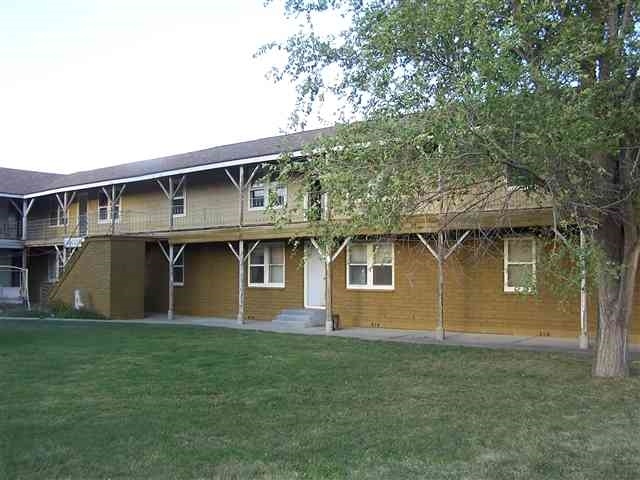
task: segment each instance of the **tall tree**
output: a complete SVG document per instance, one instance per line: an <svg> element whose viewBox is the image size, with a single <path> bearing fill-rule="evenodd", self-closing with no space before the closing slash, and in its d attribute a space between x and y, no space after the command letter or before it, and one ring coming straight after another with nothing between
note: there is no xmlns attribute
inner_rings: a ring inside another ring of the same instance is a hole
<svg viewBox="0 0 640 480"><path fill-rule="evenodd" d="M318 180L332 196L332 208L355 220L338 226L339 234L365 226L393 232L410 213L421 212L442 195L442 180L448 198L464 211L482 208L482 198L489 198L502 188L505 169L526 181L526 190L551 202L556 217L593 230L599 261L596 266L599 313L598 338L593 370L595 376L611 377L628 375L627 345L640 249L639 187L640 173L640 119L638 79L640 64L640 5L638 1L400 0L285 0L286 14L304 19L303 28L284 43L264 46L262 53L277 48L287 53L287 63L274 71L276 79L293 79L298 88L297 118L302 119L329 93L337 96L364 120L344 127L307 161L285 167L311 182ZM349 21L348 27L337 35L319 35L313 23L321 16L340 14Z"/></svg>

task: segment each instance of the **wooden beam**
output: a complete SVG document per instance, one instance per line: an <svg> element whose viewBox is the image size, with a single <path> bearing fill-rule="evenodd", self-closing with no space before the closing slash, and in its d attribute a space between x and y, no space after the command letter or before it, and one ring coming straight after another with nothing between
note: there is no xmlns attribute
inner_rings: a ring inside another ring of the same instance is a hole
<svg viewBox="0 0 640 480"><path fill-rule="evenodd" d="M125 191L127 184L122 184L122 186L119 190L117 194L117 195L114 196L114 203L117 203L120 199L122 196L124 191ZM115 188L115 185L114 186Z"/></svg>
<svg viewBox="0 0 640 480"><path fill-rule="evenodd" d="M417 233L416 235L423 244L436 259L438 259L438 253L431 246L427 240L425 239L421 233Z"/></svg>
<svg viewBox="0 0 640 480"><path fill-rule="evenodd" d="M350 241L351 239L351 237L347 237L342 243L335 253L331 256L331 262L335 261L335 260L344 249Z"/></svg>
<svg viewBox="0 0 640 480"><path fill-rule="evenodd" d="M235 186L237 190L240 190L240 186L239 185L236 181L231 174L228 169L225 168L224 170L226 174L231 181L234 186Z"/></svg>
<svg viewBox="0 0 640 480"><path fill-rule="evenodd" d="M161 250L165 257L168 262L171 262L171 260L169 256L167 251L163 245L161 241L159 241L157 242Z"/></svg>
<svg viewBox="0 0 640 480"><path fill-rule="evenodd" d="M245 296L245 277L244 258L245 260L244 251L244 240L239 240L238 253L238 266L239 270L238 281L238 301L237 324L244 324Z"/></svg>
<svg viewBox="0 0 640 480"><path fill-rule="evenodd" d="M34 202L35 198L35 197L27 201L26 199L22 202L27 202L26 205L26 209L23 213L25 216L29 214Z"/></svg>
<svg viewBox="0 0 640 480"><path fill-rule="evenodd" d="M257 165L253 170L246 182L244 183L243 188L245 189L250 186L255 176L255 175L260 167L260 165Z"/></svg>
<svg viewBox="0 0 640 480"><path fill-rule="evenodd" d="M168 288L168 312L167 316L168 320L173 320L174 314L174 245L171 243L169 243L168 262L169 273Z"/></svg>
<svg viewBox="0 0 640 480"><path fill-rule="evenodd" d="M244 257L243 261L246 262L249 258L250 256L260 243L262 241L258 240L256 241L255 241L253 245Z"/></svg>
<svg viewBox="0 0 640 480"><path fill-rule="evenodd" d="M63 201L60 196L60 194L56 193L55 196L57 200L58 204L63 211L65 210L65 205ZM65 191L65 195L66 197L66 193Z"/></svg>
<svg viewBox="0 0 640 480"><path fill-rule="evenodd" d="M323 261L326 263L327 263L327 255L322 250L318 244L315 238L310 238L310 241L314 247L318 252L318 253Z"/></svg>
<svg viewBox="0 0 640 480"><path fill-rule="evenodd" d="M182 175L181 179L180 180L174 190L172 200L175 198L176 194L176 192L180 190L180 189L183 185L185 181L186 175Z"/></svg>
<svg viewBox="0 0 640 480"><path fill-rule="evenodd" d="M159 185L168 200L172 199L170 197L170 196L161 179L156 179L157 184Z"/></svg>
<svg viewBox="0 0 640 480"><path fill-rule="evenodd" d="M175 255L173 259L173 264L174 266L177 260L183 252L185 248L186 244L183 244Z"/></svg>
<svg viewBox="0 0 640 480"><path fill-rule="evenodd" d="M227 242L227 244L229 248L232 252L234 256L235 256L237 260L240 260L241 257L239 255L236 251L231 242Z"/></svg>
<svg viewBox="0 0 640 480"><path fill-rule="evenodd" d="M467 230L458 240L447 252L444 257L444 260L447 260L456 250L463 242L466 238L471 232L472 231Z"/></svg>
<svg viewBox="0 0 640 480"><path fill-rule="evenodd" d="M20 214L22 217L23 213L23 208L18 206L18 204L11 198L9 198L9 201L13 206Z"/></svg>

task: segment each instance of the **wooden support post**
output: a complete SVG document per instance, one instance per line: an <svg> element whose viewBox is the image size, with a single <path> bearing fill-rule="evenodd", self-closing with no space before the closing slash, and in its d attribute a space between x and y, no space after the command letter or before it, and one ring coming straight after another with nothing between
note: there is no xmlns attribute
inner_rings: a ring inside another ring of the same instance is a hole
<svg viewBox="0 0 640 480"><path fill-rule="evenodd" d="M111 218L111 234L112 236L115 232L115 185L112 185L111 192L111 206L110 210Z"/></svg>
<svg viewBox="0 0 640 480"><path fill-rule="evenodd" d="M333 320L332 299L332 285L331 278L332 274L331 267L331 257L327 251L325 261L325 279L324 277L325 285L325 331L330 332L334 330Z"/></svg>
<svg viewBox="0 0 640 480"><path fill-rule="evenodd" d="M24 270L22 271L23 275L23 293L25 300L27 308L27 310L31 310L30 300L29 295L29 281L28 268L24 267L23 266Z"/></svg>
<svg viewBox="0 0 640 480"><path fill-rule="evenodd" d="M173 181L173 177L169 176L168 181L168 189L169 195L168 199L169 203L169 227L172 231L174 227L173 208L173 200L175 195Z"/></svg>
<svg viewBox="0 0 640 480"><path fill-rule="evenodd" d="M331 267L332 259L330 248L327 246L324 253L325 259L325 331L330 332L334 330L333 319L332 296L332 271ZM325 200L323 214L324 220L328 222L330 221L330 199L327 191L325 194Z"/></svg>
<svg viewBox="0 0 640 480"><path fill-rule="evenodd" d="M256 241L246 254L244 252L244 240L242 237L242 232L244 221L244 213L245 191L252 181L259 167L255 167L250 175L248 180L245 183L245 172L243 166L239 166L239 171L238 182L227 168L224 172L238 191L238 234L239 238L238 251L236 252L231 243L227 243L229 247L238 260L238 301L237 324L244 324L245 297L246 283L244 265L253 251L261 241Z"/></svg>
<svg viewBox="0 0 640 480"><path fill-rule="evenodd" d="M588 315L587 294L587 273L585 253L586 241L584 231L580 228L580 250L581 254L580 261L581 276L580 293L580 324L579 347L582 349L588 349L589 345L587 315Z"/></svg>
<svg viewBox="0 0 640 480"><path fill-rule="evenodd" d="M244 240L239 240L238 253L238 267L239 271L238 282L238 301L237 324L244 324L245 295L245 279L244 256Z"/></svg>
<svg viewBox="0 0 640 480"><path fill-rule="evenodd" d="M35 199L33 198L28 200L23 198L22 208L19 210L21 214L22 225L21 238L25 242L27 239L28 216Z"/></svg>
<svg viewBox="0 0 640 480"><path fill-rule="evenodd" d="M174 244L169 243L168 255L169 273L169 277L168 286L169 290L168 295L168 314L167 316L168 320L173 320L174 316Z"/></svg>
<svg viewBox="0 0 640 480"><path fill-rule="evenodd" d="M445 336L444 325L444 233L441 229L438 233L437 250L438 255L436 259L437 261L437 320L435 334L436 340L444 340Z"/></svg>
<svg viewBox="0 0 640 480"><path fill-rule="evenodd" d="M444 313L444 291L445 287L444 280L444 265L446 261L464 241L471 232L467 230L449 250L445 249L444 231L440 230L437 235L437 241L435 250L424 237L424 236L418 233L417 236L429 251L435 259L437 263L436 305L436 325L434 335L437 340L444 340L445 336Z"/></svg>

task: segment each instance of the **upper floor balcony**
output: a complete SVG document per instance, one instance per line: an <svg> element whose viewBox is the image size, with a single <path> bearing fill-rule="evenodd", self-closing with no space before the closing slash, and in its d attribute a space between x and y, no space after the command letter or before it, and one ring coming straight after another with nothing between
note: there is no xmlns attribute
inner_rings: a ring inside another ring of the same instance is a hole
<svg viewBox="0 0 640 480"><path fill-rule="evenodd" d="M188 176L172 177L169 189L169 179L155 179L103 187L98 187L35 198L27 220L26 239L29 244L62 244L67 239L98 235L163 235L169 233L222 228L270 226L274 219L271 211L265 208L270 199L276 198L290 214L289 221L304 226L305 220L300 197L300 185L294 182L288 185L267 182L260 179L247 182L241 198L237 183L237 172L216 171L197 172ZM448 205L447 213L463 211L469 207L499 215L510 210L536 209L548 203L505 185L497 187L494 194L485 198L478 194L469 194ZM0 224L0 235L21 238L21 223L16 216L6 219L6 225ZM437 204L428 204L417 214L434 219L440 214ZM331 217L340 219L339 214Z"/></svg>

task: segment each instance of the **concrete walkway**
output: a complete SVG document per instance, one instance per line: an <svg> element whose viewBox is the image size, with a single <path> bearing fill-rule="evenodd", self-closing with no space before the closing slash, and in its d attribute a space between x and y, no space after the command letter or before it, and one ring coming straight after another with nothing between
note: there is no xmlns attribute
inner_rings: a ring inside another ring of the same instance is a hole
<svg viewBox="0 0 640 480"><path fill-rule="evenodd" d="M528 336L521 336L448 332L444 341L436 341L434 332L422 330L406 330L371 328L350 328L326 333L323 327L299 328L293 328L274 325L268 321L261 321L249 320L240 326L235 320L223 318L209 317L176 316L171 322L162 315L157 315L134 320L52 319L19 318L22 320L29 320L59 322L78 322L130 324L134 323L138 324L200 326L224 328L253 331L260 331L306 335L316 335L378 341L385 341L405 343L462 346L485 348L572 352L586 354L590 354L592 349L584 350L579 349L577 339ZM640 345L631 345L630 350L635 357L640 355ZM16 317L0 317L0 320L16 320Z"/></svg>

